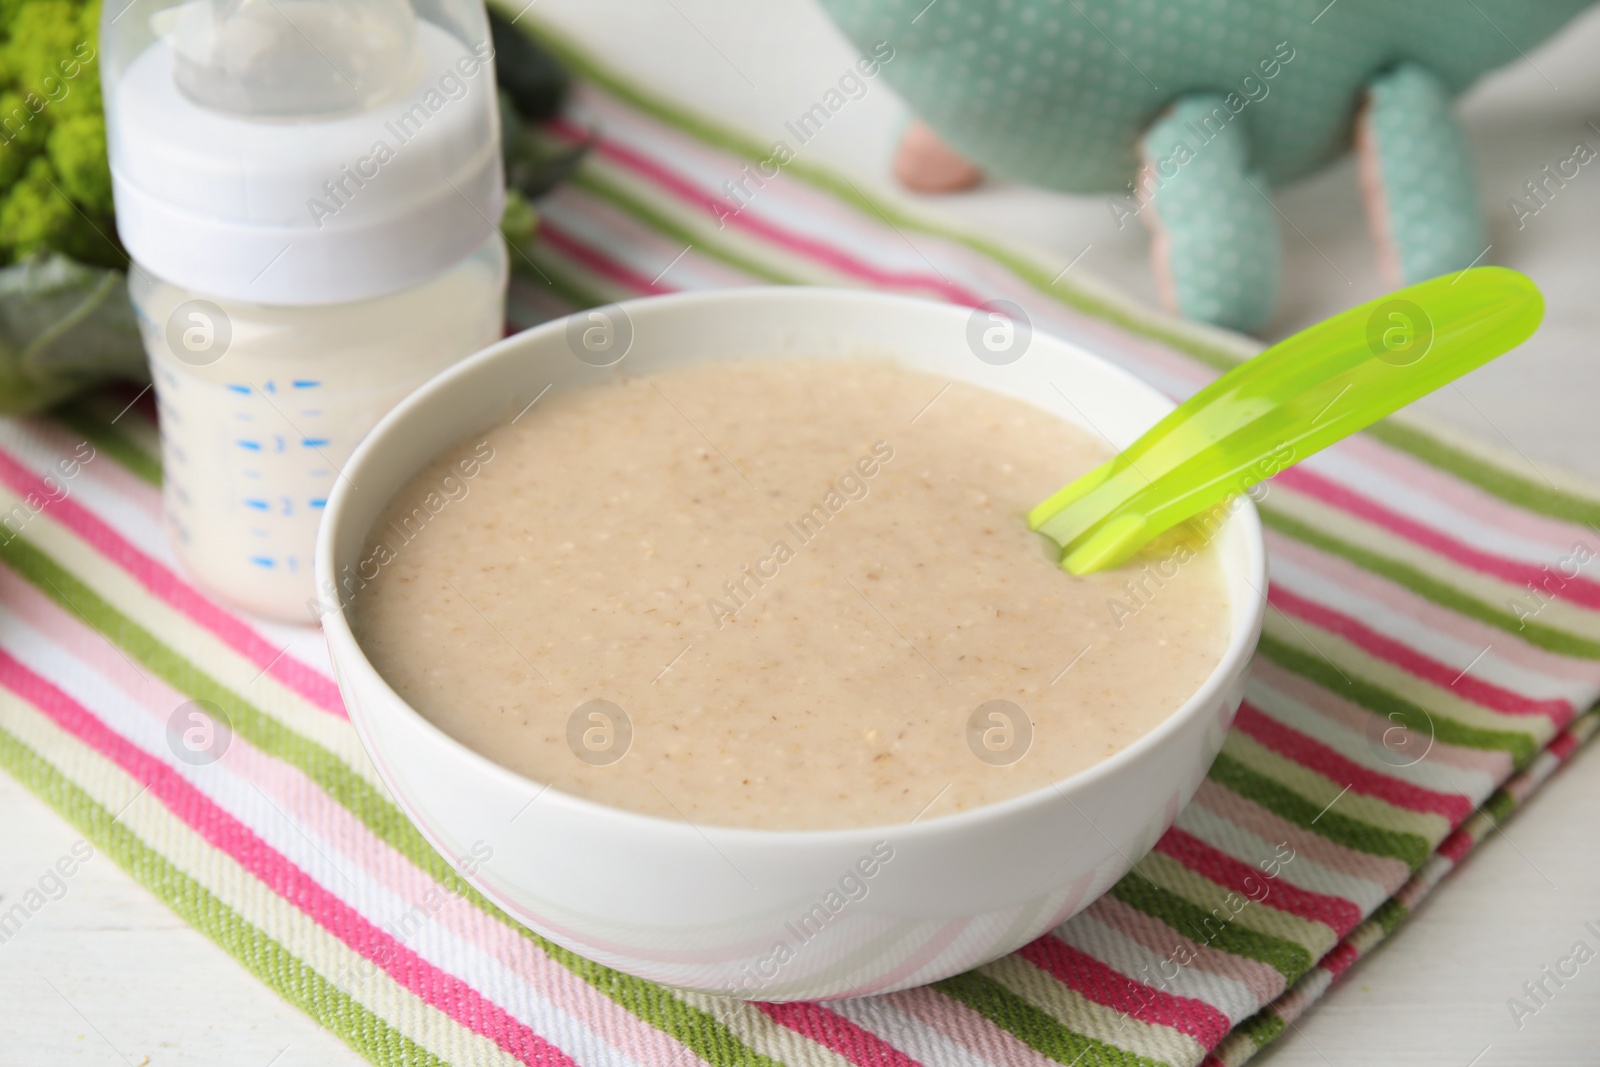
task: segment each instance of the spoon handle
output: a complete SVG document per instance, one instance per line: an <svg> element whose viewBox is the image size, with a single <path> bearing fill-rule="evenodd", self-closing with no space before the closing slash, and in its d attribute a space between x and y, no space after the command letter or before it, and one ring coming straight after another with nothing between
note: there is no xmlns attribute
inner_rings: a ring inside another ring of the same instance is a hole
<svg viewBox="0 0 1600 1067"><path fill-rule="evenodd" d="M1063 566L1078 575L1121 563L1154 537L1452 381L1522 343L1535 331L1543 315L1543 299L1534 284L1520 273L1500 267L1481 267L1416 284L1332 317L1265 350L1194 395L1116 457L1058 492L1030 512L1028 525L1063 546Z"/></svg>

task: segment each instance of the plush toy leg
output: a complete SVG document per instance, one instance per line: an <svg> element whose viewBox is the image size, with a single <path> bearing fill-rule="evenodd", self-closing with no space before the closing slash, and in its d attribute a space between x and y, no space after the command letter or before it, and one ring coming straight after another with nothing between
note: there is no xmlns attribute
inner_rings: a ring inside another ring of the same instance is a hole
<svg viewBox="0 0 1600 1067"><path fill-rule="evenodd" d="M1154 232L1153 261L1167 305L1185 317L1250 332L1262 326L1276 305L1281 254L1275 217L1263 176L1251 169L1245 120L1230 113L1223 96L1195 95L1182 98L1151 127L1141 141L1142 166L1137 193L1139 212Z"/></svg>
<svg viewBox="0 0 1600 1067"><path fill-rule="evenodd" d="M1452 114L1450 93L1432 74L1414 65L1404 65L1372 82L1356 131L1362 183L1382 269L1391 285L1411 283L1466 268L1486 250L1487 240L1465 135Z"/></svg>
<svg viewBox="0 0 1600 1067"><path fill-rule="evenodd" d="M915 192L936 193L960 191L977 185L982 177L979 169L948 146L928 125L915 119L907 129L898 148L893 164L893 173L902 184Z"/></svg>

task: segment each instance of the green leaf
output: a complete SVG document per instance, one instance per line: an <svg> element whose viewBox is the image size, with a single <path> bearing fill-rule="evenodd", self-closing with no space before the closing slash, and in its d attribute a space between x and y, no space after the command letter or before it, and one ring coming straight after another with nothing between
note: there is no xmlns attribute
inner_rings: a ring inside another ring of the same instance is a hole
<svg viewBox="0 0 1600 1067"><path fill-rule="evenodd" d="M33 258L0 270L0 415L40 410L83 389L116 378L148 379L145 355L124 275L119 271L85 266L59 255Z"/></svg>

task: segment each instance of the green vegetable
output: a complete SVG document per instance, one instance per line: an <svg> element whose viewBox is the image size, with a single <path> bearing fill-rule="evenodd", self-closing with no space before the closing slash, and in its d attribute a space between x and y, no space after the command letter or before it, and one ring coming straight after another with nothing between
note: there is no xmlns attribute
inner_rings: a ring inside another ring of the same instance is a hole
<svg viewBox="0 0 1600 1067"><path fill-rule="evenodd" d="M127 294L126 278L121 271L82 265L59 255L38 256L0 271L0 415L40 410L90 386L113 378L147 378L145 356L135 315Z"/></svg>
<svg viewBox="0 0 1600 1067"><path fill-rule="evenodd" d="M128 262L115 234L98 68L99 0L0 0L0 267L42 253L60 252L89 265L120 268Z"/></svg>
<svg viewBox="0 0 1600 1067"><path fill-rule="evenodd" d="M515 25L513 20L491 3L487 11L496 58L497 80L501 91L509 97L517 113L528 122L542 122L558 115L570 89L570 78L558 59Z"/></svg>
<svg viewBox="0 0 1600 1067"><path fill-rule="evenodd" d="M512 250L524 249L532 243L537 228L538 218L537 213L527 198L514 188L507 188L506 205L499 224L501 235Z"/></svg>
<svg viewBox="0 0 1600 1067"><path fill-rule="evenodd" d="M147 371L122 268L129 262L116 236L98 67L99 0L0 0L0 414L38 410L92 385L117 377L145 378Z"/></svg>

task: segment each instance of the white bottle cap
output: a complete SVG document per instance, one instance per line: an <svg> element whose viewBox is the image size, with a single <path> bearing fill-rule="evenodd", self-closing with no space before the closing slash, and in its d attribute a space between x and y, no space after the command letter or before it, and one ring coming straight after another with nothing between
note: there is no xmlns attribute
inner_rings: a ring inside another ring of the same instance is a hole
<svg viewBox="0 0 1600 1067"><path fill-rule="evenodd" d="M415 15L405 0L195 0L159 10L148 22L148 44L108 71L106 94L108 144L119 233L134 261L157 276L197 292L262 304L307 305L359 300L417 285L462 260L485 240L501 217L504 196L493 50L485 24L481 39L472 42ZM121 12L136 23L138 8Z"/></svg>

